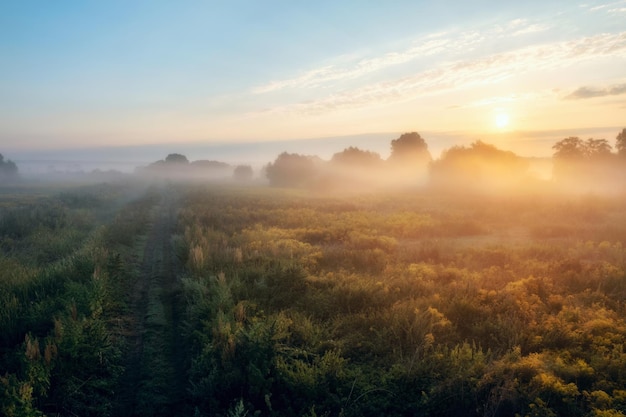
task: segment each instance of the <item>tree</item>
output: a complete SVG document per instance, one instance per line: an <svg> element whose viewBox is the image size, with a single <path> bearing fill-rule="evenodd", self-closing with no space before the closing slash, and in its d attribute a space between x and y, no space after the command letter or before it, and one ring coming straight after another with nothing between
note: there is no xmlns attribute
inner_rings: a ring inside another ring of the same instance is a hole
<svg viewBox="0 0 626 417"><path fill-rule="evenodd" d="M382 163L382 159L378 153L362 150L356 147L349 147L338 153L334 154L331 160L331 163L346 167L368 167L377 166Z"/></svg>
<svg viewBox="0 0 626 417"><path fill-rule="evenodd" d="M174 154L170 154L165 158L165 162L167 163L188 164L189 162L186 156L176 153L172 153Z"/></svg>
<svg viewBox="0 0 626 417"><path fill-rule="evenodd" d="M626 128L625 128L617 135L616 139L616 143L615 147L617 150L619 156L622 157L626 157Z"/></svg>
<svg viewBox="0 0 626 417"><path fill-rule="evenodd" d="M596 139L590 138L585 141L577 137L568 137L556 143L552 148L556 151L553 155L553 175L556 180L568 182L575 186L594 187L597 191L599 187L604 187L614 180L615 156L609 143L606 139ZM617 145L619 151L619 139ZM607 182L607 178L612 180Z"/></svg>
<svg viewBox="0 0 626 417"><path fill-rule="evenodd" d="M553 157L556 159L566 159L570 160L577 159L583 159L586 154L585 144L581 138L575 137L568 137L558 142L552 147L555 151Z"/></svg>
<svg viewBox="0 0 626 417"><path fill-rule="evenodd" d="M612 156L611 147L606 139L596 139L590 138L585 141L577 137L569 137L558 142L552 147L555 151L553 158L573 161L574 160L587 160L604 158Z"/></svg>
<svg viewBox="0 0 626 417"><path fill-rule="evenodd" d="M18 171L17 165L12 161L10 160L4 160L4 156L0 153L0 177L11 177L16 175Z"/></svg>
<svg viewBox="0 0 626 417"><path fill-rule="evenodd" d="M251 166L249 165L239 165L234 169L233 173L233 177L235 180L242 181L250 181L253 177L253 170Z"/></svg>
<svg viewBox="0 0 626 417"><path fill-rule="evenodd" d="M432 158L425 140L416 132L402 134L399 138L391 141L391 152L389 160L395 163L425 163L430 162Z"/></svg>
<svg viewBox="0 0 626 417"><path fill-rule="evenodd" d="M266 166L266 175L272 186L300 186L312 180L316 173L316 167L312 157L284 152L277 157L274 163L271 163Z"/></svg>
<svg viewBox="0 0 626 417"><path fill-rule="evenodd" d="M493 145L477 140L468 147L462 146L455 146L443 152L441 158L431 164L431 181L434 185L446 187L453 186L465 189L480 188L506 188L516 185L525 178L528 168L528 161L512 152L499 149Z"/></svg>
<svg viewBox="0 0 626 417"><path fill-rule="evenodd" d="M606 139L597 139L589 138L585 143L585 149L587 158L592 159L600 159L609 158L612 156L611 147Z"/></svg>

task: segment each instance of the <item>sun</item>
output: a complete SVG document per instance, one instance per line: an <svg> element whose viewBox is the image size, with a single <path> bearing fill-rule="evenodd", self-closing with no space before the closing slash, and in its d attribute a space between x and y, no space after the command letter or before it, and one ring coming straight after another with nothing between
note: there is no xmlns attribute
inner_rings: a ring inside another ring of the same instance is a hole
<svg viewBox="0 0 626 417"><path fill-rule="evenodd" d="M510 120L510 118L508 114L503 112L500 112L496 114L495 119L495 124L497 128L502 129L506 128L509 124Z"/></svg>

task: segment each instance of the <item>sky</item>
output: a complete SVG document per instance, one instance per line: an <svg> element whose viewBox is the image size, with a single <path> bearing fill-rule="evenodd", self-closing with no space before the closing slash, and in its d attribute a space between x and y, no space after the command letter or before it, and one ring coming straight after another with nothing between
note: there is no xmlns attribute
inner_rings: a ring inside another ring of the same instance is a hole
<svg viewBox="0 0 626 417"><path fill-rule="evenodd" d="M626 118L626 0L616 1L396 1L158 1L68 1L0 0L0 152L12 151L180 144L226 145L351 136L356 138L413 131L429 133L424 138L467 137L467 142L479 138L506 149L535 144L551 149L545 142L564 135L605 135L612 145Z"/></svg>

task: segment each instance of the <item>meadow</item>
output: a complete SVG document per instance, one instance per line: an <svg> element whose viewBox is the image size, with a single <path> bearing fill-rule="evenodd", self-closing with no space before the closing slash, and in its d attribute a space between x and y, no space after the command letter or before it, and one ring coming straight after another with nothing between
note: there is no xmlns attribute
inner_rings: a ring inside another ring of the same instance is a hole
<svg viewBox="0 0 626 417"><path fill-rule="evenodd" d="M446 192L426 188L330 195L307 190L231 185L177 183L143 188L115 184L84 187L6 206L1 215L0 410L6 416L62 415L327 416L554 416L618 416L626 414L625 298L626 294L626 200L621 196L537 192L524 195Z"/></svg>

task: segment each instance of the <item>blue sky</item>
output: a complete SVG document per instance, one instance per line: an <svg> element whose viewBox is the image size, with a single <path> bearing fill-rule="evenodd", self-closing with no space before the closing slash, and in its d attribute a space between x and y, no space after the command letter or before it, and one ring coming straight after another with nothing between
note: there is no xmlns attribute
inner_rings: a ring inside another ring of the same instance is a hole
<svg viewBox="0 0 626 417"><path fill-rule="evenodd" d="M23 1L0 0L0 148L27 149L136 145L179 142L224 143L266 141L403 131L454 132L472 137L515 132L543 132L552 130L593 128L609 132L626 123L626 1L536 1L514 2L490 1L392 1L388 2L326 1Z"/></svg>

